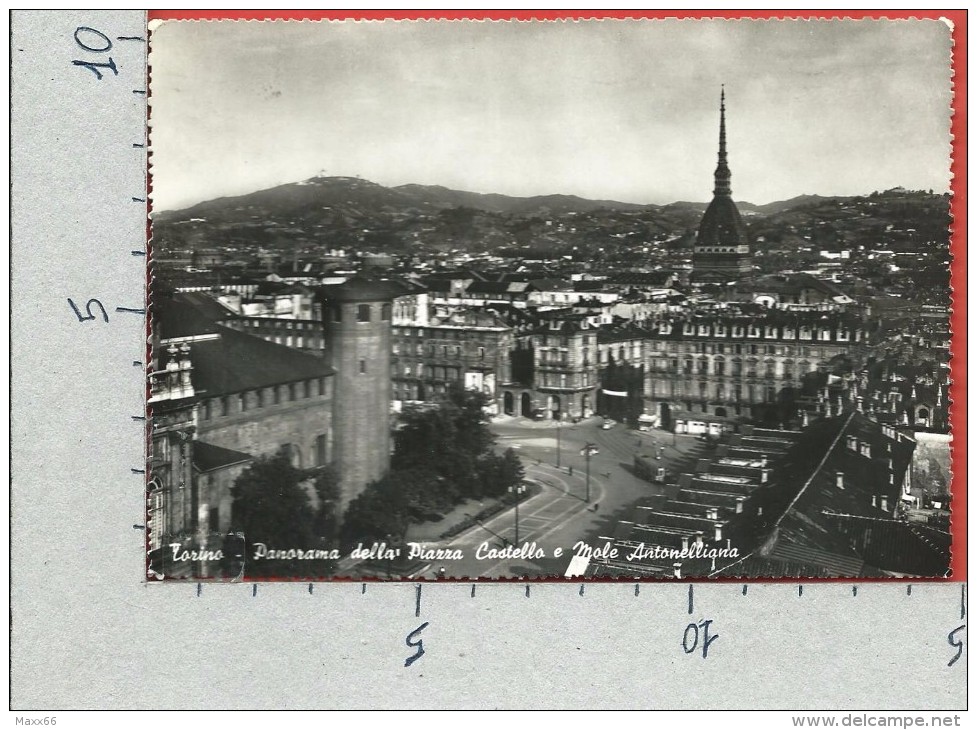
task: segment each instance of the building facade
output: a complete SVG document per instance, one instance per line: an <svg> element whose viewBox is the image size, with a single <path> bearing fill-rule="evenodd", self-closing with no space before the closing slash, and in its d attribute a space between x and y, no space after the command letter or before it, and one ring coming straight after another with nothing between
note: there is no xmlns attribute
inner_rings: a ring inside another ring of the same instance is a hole
<svg viewBox="0 0 977 730"><path fill-rule="evenodd" d="M412 321L405 319L392 328L392 347L391 370L394 409L399 410L404 404L437 401L453 386L481 392L489 399L488 411L492 414L500 412L503 387L512 384L512 355L515 340L512 328L490 311L440 307L434 309L433 315Z"/></svg>
<svg viewBox="0 0 977 730"><path fill-rule="evenodd" d="M857 319L838 314L789 313L771 312L755 317L731 315L688 315L600 332L600 363L603 375L611 368L640 368L644 378L640 385L645 414L656 415L667 428L679 417L687 422L694 413L716 417L697 421L723 423L720 419L771 417L770 406L783 407L778 421L794 418L793 402L802 386L805 375L825 369L831 361L840 356L857 359L864 351L867 339Z"/></svg>
<svg viewBox="0 0 977 730"><path fill-rule="evenodd" d="M595 412L598 383L598 328L591 325L591 318L585 315L564 315L545 318L541 323L519 328L514 355L514 385L503 390L503 411L508 414L562 420L590 417Z"/></svg>

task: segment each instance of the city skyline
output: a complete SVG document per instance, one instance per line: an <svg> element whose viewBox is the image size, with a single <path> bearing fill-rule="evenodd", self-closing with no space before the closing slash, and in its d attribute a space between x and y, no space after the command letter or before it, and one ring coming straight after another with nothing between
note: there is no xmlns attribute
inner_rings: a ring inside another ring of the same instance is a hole
<svg viewBox="0 0 977 730"><path fill-rule="evenodd" d="M216 197L242 194L318 175L360 177L388 186L413 183L519 196L558 194L641 203L708 200L715 152L720 84L726 84L733 196L759 205L804 194L856 195L899 186L943 192L949 187L949 106L948 29L937 21L785 22L656 20L516 25L431 22L295 24L191 24L169 23L154 29L151 135L154 209L182 208Z"/></svg>

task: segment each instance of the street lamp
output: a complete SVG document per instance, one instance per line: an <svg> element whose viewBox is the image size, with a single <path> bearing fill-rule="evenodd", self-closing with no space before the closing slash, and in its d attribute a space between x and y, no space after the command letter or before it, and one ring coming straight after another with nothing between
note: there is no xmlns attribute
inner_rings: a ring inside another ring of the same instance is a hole
<svg viewBox="0 0 977 730"><path fill-rule="evenodd" d="M561 420L557 420L557 452L556 467L559 468L561 467Z"/></svg>
<svg viewBox="0 0 977 730"><path fill-rule="evenodd" d="M599 453L598 447L592 443L587 443L579 453L586 458L586 494L585 501L589 503L590 499L590 463L591 457Z"/></svg>
<svg viewBox="0 0 977 730"><path fill-rule="evenodd" d="M508 486L508 492L515 495L515 525L514 546L518 548L519 542L519 504L521 497L526 491L526 486L523 484Z"/></svg>

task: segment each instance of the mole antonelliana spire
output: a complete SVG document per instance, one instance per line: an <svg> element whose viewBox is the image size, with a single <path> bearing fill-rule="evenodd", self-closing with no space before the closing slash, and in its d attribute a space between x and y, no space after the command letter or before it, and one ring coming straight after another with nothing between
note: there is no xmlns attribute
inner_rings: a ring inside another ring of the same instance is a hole
<svg viewBox="0 0 977 730"><path fill-rule="evenodd" d="M730 183L731 179L731 173L728 165L726 143L725 108L725 97L724 88L723 86L721 92L720 115L720 126L719 143L718 164L715 173L715 182L714 195L719 196L731 196L731 191Z"/></svg>
<svg viewBox="0 0 977 730"><path fill-rule="evenodd" d="M745 226L731 195L731 173L728 165L727 150L725 90L722 86L720 100L720 124L718 161L714 176L715 182L712 201L705 212L699 226L693 251L692 281L725 283L748 275L752 270L751 251Z"/></svg>

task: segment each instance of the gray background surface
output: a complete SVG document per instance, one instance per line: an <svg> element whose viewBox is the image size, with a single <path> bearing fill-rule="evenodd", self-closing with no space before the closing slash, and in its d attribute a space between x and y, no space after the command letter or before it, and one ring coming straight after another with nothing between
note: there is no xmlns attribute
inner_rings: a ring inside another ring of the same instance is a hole
<svg viewBox="0 0 977 730"><path fill-rule="evenodd" d="M143 306L144 260L129 253L143 244L145 206L130 199L144 196L145 151L131 146L143 142L145 97L144 43L117 41L109 54L86 54L73 40L77 26L97 27L110 37L146 35L142 11L15 12L12 16L12 464L11 519L12 709L102 708L310 708L377 707L595 708L960 709L966 705L966 654L952 667L948 633L962 625L962 588L954 584L872 584L821 583L816 585L752 584L744 596L741 584L695 585L691 614L687 585L609 584L533 584L478 584L424 584L418 609L415 584L275 584L217 586L144 585L143 530L143 478L129 471L143 462L143 395L142 370L131 363L145 358L144 318L114 308ZM682 651L687 624L706 619L719 636L706 657ZM67 303L68 296L81 306L93 296L105 305L111 321L78 322ZM70 62L111 54L121 73L99 80ZM407 669L405 636L422 624L425 655Z"/></svg>

